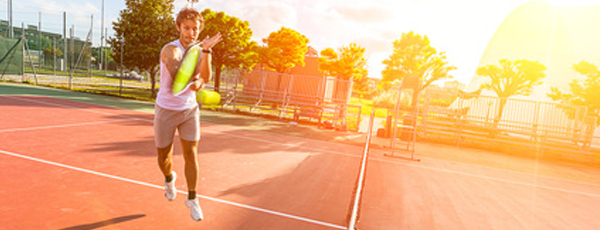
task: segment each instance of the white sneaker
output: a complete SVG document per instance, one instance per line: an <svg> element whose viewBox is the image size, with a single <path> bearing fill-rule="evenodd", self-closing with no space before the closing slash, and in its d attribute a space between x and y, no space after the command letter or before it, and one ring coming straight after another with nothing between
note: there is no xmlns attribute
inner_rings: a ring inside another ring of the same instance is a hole
<svg viewBox="0 0 600 230"><path fill-rule="evenodd" d="M190 200L191 199L186 199L185 204L190 208L191 212L191 216L193 220L198 221L204 220L203 219L203 213L201 208L200 207L199 203L198 198L197 198Z"/></svg>
<svg viewBox="0 0 600 230"><path fill-rule="evenodd" d="M170 183L165 181L165 197L170 201L174 200L176 198L177 192L176 188L175 187L175 182L177 178L177 175L173 170L172 173L173 178Z"/></svg>

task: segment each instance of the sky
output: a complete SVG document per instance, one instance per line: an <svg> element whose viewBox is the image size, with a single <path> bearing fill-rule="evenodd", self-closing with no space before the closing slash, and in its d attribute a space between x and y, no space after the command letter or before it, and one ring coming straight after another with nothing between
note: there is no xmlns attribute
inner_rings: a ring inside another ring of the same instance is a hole
<svg viewBox="0 0 600 230"><path fill-rule="evenodd" d="M473 77L481 56L497 28L511 12L530 0L344 0L200 0L192 6L200 11L207 8L216 11L222 11L229 15L249 22L250 26L254 33L253 39L261 44L261 40L282 27L291 28L306 36L310 40L309 45L320 51L326 48L338 49L351 43L356 43L366 48L369 77L380 78L384 66L381 62L392 54L392 43L406 33L411 31L428 37L432 46L440 52L445 52L449 63L458 68L450 73L457 81L468 84ZM40 21L42 30L63 33L63 12L67 12L67 27L75 27L75 36L85 39L93 23L92 39L96 47L100 44L102 16L102 0L12 0L13 23L20 26L22 22L29 25L39 25ZM119 18L119 12L125 8L125 0L104 0L104 26L108 28L108 36L112 36L112 22ZM600 0L543 0L555 4L563 5L600 4ZM0 0L0 19L8 20L8 0ZM175 0L175 13L187 4L186 0Z"/></svg>

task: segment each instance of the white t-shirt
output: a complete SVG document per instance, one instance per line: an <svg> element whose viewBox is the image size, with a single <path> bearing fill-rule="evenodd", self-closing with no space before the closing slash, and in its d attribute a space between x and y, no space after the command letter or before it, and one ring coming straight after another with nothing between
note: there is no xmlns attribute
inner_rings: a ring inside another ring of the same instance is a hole
<svg viewBox="0 0 600 230"><path fill-rule="evenodd" d="M157 105L164 109L180 111L190 109L198 105L196 98L196 92L188 88L184 92L177 96L174 96L172 92L173 79L170 75L165 63L164 64L161 59L160 64L160 86L158 94L156 100L156 105ZM183 56L185 48L182 45L179 40L175 40L167 45L174 45L178 47L182 50L181 55L182 55L181 60L183 60Z"/></svg>

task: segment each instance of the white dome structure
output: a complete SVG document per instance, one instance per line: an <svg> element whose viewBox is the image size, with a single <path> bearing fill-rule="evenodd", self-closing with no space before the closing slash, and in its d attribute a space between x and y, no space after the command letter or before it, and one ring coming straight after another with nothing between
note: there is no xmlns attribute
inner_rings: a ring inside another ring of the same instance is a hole
<svg viewBox="0 0 600 230"><path fill-rule="evenodd" d="M574 70L572 65L584 60L600 66L600 12L600 6L557 6L542 2L530 2L520 6L507 17L498 28L488 45L480 60L478 67L490 64L499 65L499 60L504 59L512 60L525 59L532 61L538 61L547 67L546 78L542 79L543 84L535 88L529 97L515 97L531 99L539 101L550 101L546 94L550 92L550 87L556 87L565 91L569 91L568 84L574 79L581 79L585 77ZM475 75L467 87L465 91L476 91L488 78ZM492 92L485 92L484 95L496 95Z"/></svg>
<svg viewBox="0 0 600 230"><path fill-rule="evenodd" d="M534 87L530 96L512 96L504 108L504 113L498 121L500 125L505 124L510 128L517 124L522 124L522 128L527 129L532 126L549 127L555 126L566 127L573 130L586 124L583 117L586 113L577 107L568 113L560 104L546 102L554 102L546 95L551 92L551 87L555 87L565 92L570 92L569 83L576 79L586 79L572 68L574 64L584 61L600 66L600 5L592 6L572 6L554 5L543 2L530 2L522 5L511 13L501 24L490 41L480 60L478 67L489 65L499 65L502 58L514 61L521 59L540 62L547 67L546 77L541 80L542 84ZM498 113L498 104L497 95L491 90L478 91L481 85L489 81L488 77L475 75L466 88L465 92L475 92L485 97L460 98L454 101L450 107L454 109L468 109L468 116L488 123ZM592 145L600 148L600 129L596 128Z"/></svg>

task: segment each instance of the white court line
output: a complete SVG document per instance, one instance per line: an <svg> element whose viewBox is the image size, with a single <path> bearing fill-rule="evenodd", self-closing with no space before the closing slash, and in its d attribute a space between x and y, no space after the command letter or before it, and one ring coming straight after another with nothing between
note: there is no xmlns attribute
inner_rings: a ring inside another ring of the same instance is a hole
<svg viewBox="0 0 600 230"><path fill-rule="evenodd" d="M555 187L539 185L533 183L511 180L488 176L469 173L441 168L428 166L406 162L395 161L384 158L372 157L368 161L375 161L392 164L425 169L452 174L460 175L470 177L496 181L506 183L536 188L569 193L593 197L600 197L600 194L583 192ZM248 137L232 134L225 134L218 132L213 132L209 131L207 132L218 134L226 135L242 139L244 139L271 144L275 144L284 146L308 150L314 152L318 152L356 158L362 157L358 155L341 152L332 151L310 147L302 146L295 144L283 143L271 140L265 140L252 137ZM439 160L442 161L468 165L469 166L483 167L487 169L495 170L527 176L535 176L531 174L503 169L493 168L484 166L474 165L451 161ZM538 178L542 178L556 180L588 186L600 187L599 185L551 177L536 175ZM356 146L350 146L356 148Z"/></svg>
<svg viewBox="0 0 600 230"><path fill-rule="evenodd" d="M0 150L0 153L11 156L33 161L46 164L60 167L82 172L95 175L118 180L144 186L149 187L160 189L164 189L164 187L162 186L152 184L121 177L107 174L90 170L54 162L36 158L19 154L6 151ZM198 195L199 197L216 202L261 212L270 214L278 216L310 223L324 226L339 229L346 229L346 227L311 219L307 218L284 213L279 212L257 207L234 202L212 197L202 195ZM177 190L179 194L185 194L185 192Z"/></svg>
<svg viewBox="0 0 600 230"><path fill-rule="evenodd" d="M239 138L261 142L281 145L294 148L295 147L308 150L328 153L342 155L346 156L359 157L354 155L341 152L331 151L309 147L301 146L293 144L278 142L256 138L243 136L232 134L224 134L220 132L214 131L209 131L203 130L202 132L225 135ZM95 113L107 115L116 115L120 117L126 118L131 120L142 121L153 123L153 120L149 120L145 119L132 117L124 115L120 115L87 109L71 106L48 102L44 102L30 99L26 99L8 95L0 95L0 97L3 97L12 99L25 101L42 104L65 108L74 109ZM296 138L308 140L315 141L311 139L307 139L299 137ZM122 108L110 107L122 110ZM65 98L60 100L66 100ZM87 103L85 102L79 102L82 103ZM257 130L253 132L258 132Z"/></svg>
<svg viewBox="0 0 600 230"><path fill-rule="evenodd" d="M510 184L514 184L529 187L554 191L574 194L592 197L600 198L600 194L584 192L566 189L549 186L545 186L527 182L522 182L513 180L503 179L495 177L474 174L451 170L439 168L430 167L421 165L409 165L415 167L453 174L471 177L502 182ZM592 184L584 184L580 182L572 181L549 177L544 177L546 178L565 181L567 182L585 185L590 185L598 187L598 185ZM527 175L540 177L539 175L525 174ZM513 172L512 170L508 172Z"/></svg>
<svg viewBox="0 0 600 230"><path fill-rule="evenodd" d="M126 120L120 120L106 121L96 122L78 123L59 125L43 126L24 128L17 128L0 130L0 133L12 132L23 131L29 131L47 129L58 128L71 127L80 126L93 125L100 124L115 123L119 122L130 121L129 119L124 119Z"/></svg>
<svg viewBox="0 0 600 230"><path fill-rule="evenodd" d="M500 182L530 187L562 192L594 197L600 197L600 194L590 193L566 189L555 187L538 185L533 183L504 179L488 176L480 175L469 173L446 169L414 164L410 162L402 162L390 160L383 158L372 157L370 160L380 162L425 169L459 175L489 180L499 181ZM217 131L208 131L204 130L201 132L205 132L223 135L260 142L308 150L314 152L326 153L357 158L361 157L358 155L309 147L263 139L232 134L228 133L224 134ZM33 100L18 98L15 99L28 101L38 103L76 109L110 115L116 115L109 113L101 112L92 110L46 102L41 102ZM599 185L545 176L535 175L539 178L543 178L568 182L582 185L599 187ZM474 166L503 171L526 176L535 176L532 174L524 173L520 172L477 165L465 164L470 166ZM129 118L140 121L153 122L152 120L149 120L120 115L120 117ZM302 139L313 142L320 142L329 143L329 142L298 137L294 137L297 139ZM460 162L447 161L447 162L460 163ZM0 97L11 97L1 95ZM438 160L442 162L446 160ZM254 132L261 132L259 131L251 131ZM350 146L356 148L356 146Z"/></svg>

